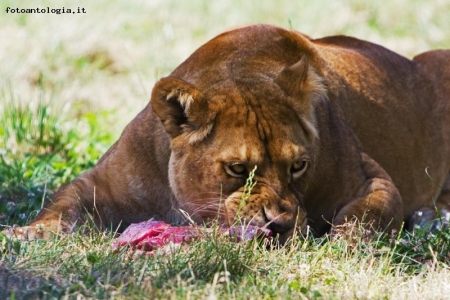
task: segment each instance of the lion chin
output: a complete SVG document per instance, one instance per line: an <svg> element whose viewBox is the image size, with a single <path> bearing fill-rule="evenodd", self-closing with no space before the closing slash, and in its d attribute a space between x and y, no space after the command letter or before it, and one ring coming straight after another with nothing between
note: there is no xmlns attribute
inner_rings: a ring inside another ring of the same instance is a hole
<svg viewBox="0 0 450 300"><path fill-rule="evenodd" d="M450 67L450 50L428 51L410 60L377 45L350 37L340 36L312 39L300 33L266 25L256 25L225 32L203 45L168 76L158 81L153 88L150 102L125 129L120 138L100 160L95 167L55 192L52 199L29 226L10 230L8 234L24 238L47 237L46 232L70 232L89 219L100 229L123 229L130 224L154 218L175 224L185 222L179 211L185 211L197 223L217 220L224 225L244 222L271 229L283 242L296 233L304 233L307 228L319 236L354 219L377 230L399 229L404 221L411 228L418 226L436 226L435 219L450 213ZM246 181L251 173L252 182Z"/></svg>

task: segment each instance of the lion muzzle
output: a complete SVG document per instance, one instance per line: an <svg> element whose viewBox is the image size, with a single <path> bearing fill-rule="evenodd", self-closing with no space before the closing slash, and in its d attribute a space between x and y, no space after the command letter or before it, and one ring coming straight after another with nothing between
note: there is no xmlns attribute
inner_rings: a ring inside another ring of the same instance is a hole
<svg viewBox="0 0 450 300"><path fill-rule="evenodd" d="M249 224L270 229L275 235L278 234L280 241L284 242L293 235L303 232L306 226L306 213L304 209L300 207L298 199L291 193L285 192L282 197L273 189L265 185L258 185L252 190L251 194L247 195L241 190L235 192L225 199L225 209L226 219L229 225L240 224Z"/></svg>

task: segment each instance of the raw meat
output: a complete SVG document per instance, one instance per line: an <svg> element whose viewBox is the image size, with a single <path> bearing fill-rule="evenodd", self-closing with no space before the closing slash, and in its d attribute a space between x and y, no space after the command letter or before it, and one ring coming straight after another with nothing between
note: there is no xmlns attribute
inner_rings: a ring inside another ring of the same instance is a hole
<svg viewBox="0 0 450 300"><path fill-rule="evenodd" d="M198 235L195 227L185 226L174 227L164 222L151 220L138 223L132 224L122 233L120 237L114 240L112 246L115 251L121 246L130 245L132 248L147 251L151 251L159 247L161 247L171 242L178 244L184 241L189 241Z"/></svg>
<svg viewBox="0 0 450 300"><path fill-rule="evenodd" d="M184 226L173 226L161 221L150 220L139 223L132 224L122 233L120 237L115 239L112 244L113 250L117 250L121 247L128 245L133 249L144 251L151 251L169 244L180 244L184 242L188 242L203 237L208 230L202 227ZM269 238L273 235L270 230L251 225L235 226L220 230L224 235L228 235L238 241L244 241L259 237Z"/></svg>

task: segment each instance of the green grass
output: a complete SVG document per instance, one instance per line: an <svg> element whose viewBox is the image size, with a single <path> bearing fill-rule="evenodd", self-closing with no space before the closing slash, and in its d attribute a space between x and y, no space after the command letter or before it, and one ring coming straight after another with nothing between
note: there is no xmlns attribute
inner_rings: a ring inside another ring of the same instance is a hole
<svg viewBox="0 0 450 300"><path fill-rule="evenodd" d="M420 233L414 235L403 233L398 237L376 236L372 242L349 243L345 240L329 241L325 238L317 239L295 240L283 248L267 248L259 242L237 243L213 233L201 240L193 242L170 253L153 256L138 256L125 248L118 252L111 252L111 233L97 233L86 236L78 234L58 237L53 240L20 242L3 239L1 248L2 262L0 269L0 291L3 286L7 292L0 293L1 298L14 293L19 298L32 295L45 299L81 296L98 299L111 298L135 299L162 298L206 298L212 296L222 299L270 299L300 299L304 298L323 299L362 298L381 299L415 298L416 294L426 295L426 299L440 299L448 289L450 274L448 267L449 236L437 232L432 239L430 234ZM440 235L442 244L436 242L435 237Z"/></svg>
<svg viewBox="0 0 450 300"><path fill-rule="evenodd" d="M0 150L2 154L0 158L0 216L2 223L25 225L27 221L35 216L36 212L51 195L53 190L62 184L71 180L83 171L94 166L96 161L112 142L112 133L102 131L98 116L106 119L108 112L98 115L91 113L86 113L74 119L69 119L68 108L59 107L50 101L42 98L27 103L19 101L9 94L3 94L0 98L3 109L0 114L3 125L0 131Z"/></svg>
<svg viewBox="0 0 450 300"><path fill-rule="evenodd" d="M49 198L57 187L90 168L117 138L125 125L147 104L153 83L166 75L199 46L217 34L232 27L253 23L268 23L298 30L315 37L333 34L347 34L381 44L408 57L433 48L450 48L450 2L413 0L373 1L348 0L332 1L251 0L247 1L142 1L80 1L76 6L86 7L86 15L6 14L3 9L7 6L25 8L30 6L28 1L2 0L0 4L0 179L0 225L26 224ZM125 249L116 253L111 251L112 233L73 234L46 241L17 242L0 237L0 298L33 298L52 299L81 297L99 299L197 298L224 299L441 299L450 294L450 232L402 232L395 236L377 235L369 242L309 238L295 241L283 248L268 249L259 243L236 243L214 234L171 253L154 257L138 256ZM55 1L34 1L32 6L55 7ZM73 7L73 1L63 0L58 2L58 7Z"/></svg>

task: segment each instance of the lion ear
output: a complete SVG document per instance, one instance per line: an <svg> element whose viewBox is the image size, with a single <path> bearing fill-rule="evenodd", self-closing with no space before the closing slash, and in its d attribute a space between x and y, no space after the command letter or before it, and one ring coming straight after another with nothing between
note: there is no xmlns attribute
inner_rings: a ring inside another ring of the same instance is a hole
<svg viewBox="0 0 450 300"><path fill-rule="evenodd" d="M317 99L326 99L326 89L322 79L315 71L313 67L309 65L308 58L304 55L298 62L284 69L278 76L275 81L287 95L295 99L293 103L293 107L301 118L303 126L308 136L318 138L318 134L314 110Z"/></svg>
<svg viewBox="0 0 450 300"><path fill-rule="evenodd" d="M203 97L201 92L194 86L183 80L173 77L165 77L158 81L153 88L151 99L151 104L154 111L161 121L167 133L173 138L185 132L190 142L197 142L203 139L211 131L213 115L209 110L207 101Z"/></svg>
<svg viewBox="0 0 450 300"><path fill-rule="evenodd" d="M304 93L304 88L307 83L308 77L309 61L304 55L298 62L284 69L278 76L275 81L282 88L286 94L293 97L298 96Z"/></svg>

